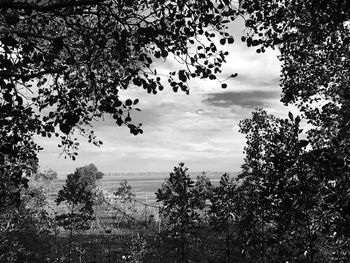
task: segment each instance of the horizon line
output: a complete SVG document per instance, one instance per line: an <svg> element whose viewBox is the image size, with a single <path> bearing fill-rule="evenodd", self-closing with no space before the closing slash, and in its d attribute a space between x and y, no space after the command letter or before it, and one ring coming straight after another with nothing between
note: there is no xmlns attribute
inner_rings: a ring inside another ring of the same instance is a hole
<svg viewBox="0 0 350 263"><path fill-rule="evenodd" d="M104 174L113 173L118 173L122 174L129 173L169 173L173 172L173 170L171 171L100 171ZM188 173L204 173L202 172L208 173L212 172L213 173L237 173L241 171L222 171L209 170L207 171L188 171ZM72 172L67 172L59 171L58 174L65 174L74 173L74 171Z"/></svg>

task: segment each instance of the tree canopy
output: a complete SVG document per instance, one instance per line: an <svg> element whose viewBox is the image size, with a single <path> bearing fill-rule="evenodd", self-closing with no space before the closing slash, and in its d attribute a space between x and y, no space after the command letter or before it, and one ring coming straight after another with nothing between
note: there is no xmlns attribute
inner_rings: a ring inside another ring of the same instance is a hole
<svg viewBox="0 0 350 263"><path fill-rule="evenodd" d="M250 29L247 37L241 38L250 46L256 46L258 52L267 47L276 47L280 50L282 66L281 74L282 102L296 105L302 113L302 117L313 126L307 132L307 140L309 144L309 149L300 162L308 166L308 180L317 180L317 184L313 186L314 190L321 191L319 199L326 203L318 206L328 217L323 219L328 231L333 232L333 237L329 234L328 239L334 241L334 245L339 247L340 254L338 260L347 260L346 246L348 238L348 232L345 226L349 222L348 203L343 197L348 197L349 181L349 87L349 26L350 16L349 1L265 1L249 0L241 2L241 6L246 12L246 26ZM287 169L286 165L283 169Z"/></svg>
<svg viewBox="0 0 350 263"><path fill-rule="evenodd" d="M246 18L247 36L241 37L248 45L256 47L258 54L268 47L279 48L282 65L281 73L282 103L296 105L302 114L302 118L312 125L306 134L308 150L292 162L292 167L287 163L281 166L283 173L287 172L292 168L302 167L303 173L307 177L297 183L305 184L298 190L304 192L290 199L300 206L300 217L309 218L316 225L309 224L309 252L307 260L311 261L315 260L317 249L315 245L318 231L323 230L324 237L333 249L339 250L337 254L328 255L328 260L349 261L347 245L349 237L349 233L345 225L349 223L348 203L349 181L349 81L349 26L350 16L349 1L272 1L245 0L241 2L241 8L245 10ZM266 156L262 148L260 153L256 155L259 164ZM299 196L318 196L319 204L312 198L306 198L303 203ZM269 134L275 136L280 132L270 130ZM310 213L306 211L311 207L314 211ZM303 212L301 206L307 207ZM319 218L317 213L324 215ZM263 138L260 133L257 137ZM250 168L251 162L246 168Z"/></svg>
<svg viewBox="0 0 350 263"><path fill-rule="evenodd" d="M286 104L295 104L315 128L309 132L318 134L323 139L329 139L338 133L337 140L341 140L348 136L349 96L348 88L349 84L349 64L350 2L345 0L333 1L322 0L318 1L282 1L270 0L266 1L252 0L241 1L241 8L245 10L246 18L247 36L243 36L242 40L246 42L247 46L255 46L258 53L269 47L278 48L280 52L280 59L282 63L281 75L282 101Z"/></svg>
<svg viewBox="0 0 350 263"><path fill-rule="evenodd" d="M38 150L32 143L31 137L36 134L46 137L56 136L60 138L62 149L75 158L74 152L79 145L72 137L75 131L87 136L89 141L98 144L102 144L88 129L90 122L106 113L111 115L119 126L126 125L134 135L142 133L141 124L132 123L131 112L139 100L121 99L120 92L132 86L138 86L153 94L164 89L163 79L167 79L174 91L180 90L189 93L188 80L192 78L203 78L216 79L215 74L218 73L227 53L219 50L211 40L218 34L232 43L232 37L225 32L224 18L230 16L235 17L238 11L232 6L224 5L219 1L155 1L151 0L125 1L103 0L73 1L32 1L5 1L0 4L1 11L0 18L4 26L0 29L1 123L1 137L8 143L1 147L3 154L14 151L18 155L23 146L27 155ZM160 75L152 66L156 60L166 60L170 55L184 65L184 69L170 72L168 76Z"/></svg>
<svg viewBox="0 0 350 263"><path fill-rule="evenodd" d="M56 220L58 221L58 225L63 227L72 231L78 231L85 230L90 228L89 222L94 218L93 211L93 195L90 188L89 184L81 178L81 175L77 173L72 173L67 176L66 182L62 189L58 193L58 195L55 201L57 205L64 203L67 208L67 213L61 214L56 216Z"/></svg>
<svg viewBox="0 0 350 263"><path fill-rule="evenodd" d="M122 203L130 203L134 200L136 196L135 192L132 191L132 187L131 186L126 179L125 179L120 182L120 187L114 193L115 196L120 199Z"/></svg>
<svg viewBox="0 0 350 263"><path fill-rule="evenodd" d="M160 189L156 193L157 202L162 202L163 207L161 211L162 215L168 220L168 224L171 228L176 230L173 232L179 231L182 233L186 227L190 226L196 223L197 218L198 220L199 214L194 210L198 207L197 195L193 195L194 187L194 182L187 173L188 169L184 165L184 163L180 163L178 167L174 167L174 172L170 173L169 178L165 179Z"/></svg>
<svg viewBox="0 0 350 263"><path fill-rule="evenodd" d="M91 190L95 188L96 186L97 181L102 179L104 174L100 171L98 169L95 164L91 163L91 164L83 166L83 167L76 168L75 173L76 175L82 183L87 185L90 189Z"/></svg>

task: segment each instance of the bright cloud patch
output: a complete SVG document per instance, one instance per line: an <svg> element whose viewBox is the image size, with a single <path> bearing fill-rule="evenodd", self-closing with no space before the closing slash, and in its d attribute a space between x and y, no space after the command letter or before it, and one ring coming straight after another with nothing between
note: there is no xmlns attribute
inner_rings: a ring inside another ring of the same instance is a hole
<svg viewBox="0 0 350 263"><path fill-rule="evenodd" d="M216 93L212 93L207 95L208 97L203 101L206 103L213 106L226 108L235 106L239 106L243 108L252 109L259 106L264 107L270 106L271 103L277 102L280 96L278 91L247 91L245 92L234 92Z"/></svg>

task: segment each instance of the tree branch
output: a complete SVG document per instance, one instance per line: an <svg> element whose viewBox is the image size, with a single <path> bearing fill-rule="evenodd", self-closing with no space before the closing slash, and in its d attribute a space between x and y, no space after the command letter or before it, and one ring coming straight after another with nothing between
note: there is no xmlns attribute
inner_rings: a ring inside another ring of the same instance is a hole
<svg viewBox="0 0 350 263"><path fill-rule="evenodd" d="M0 77L5 78L9 78L13 77L23 79L29 79L33 78L40 77L46 74L50 74L61 73L65 68L64 66L63 68L56 70L46 70L39 72L30 74L26 74L16 73L9 71L0 70Z"/></svg>
<svg viewBox="0 0 350 263"><path fill-rule="evenodd" d="M70 7L88 6L95 5L105 2L105 0L87 0L73 1L61 2L45 5L41 5L29 3L20 2L16 2L9 0L0 0L0 8L3 9L15 9L34 10L44 12L48 12L55 11L58 9Z"/></svg>
<svg viewBox="0 0 350 263"><path fill-rule="evenodd" d="M15 34L22 37L30 37L44 39L52 41L56 38L54 38L40 34L31 32L21 31L23 30L14 29L10 28L12 29L5 29L0 31L0 33L6 32L7 33Z"/></svg>

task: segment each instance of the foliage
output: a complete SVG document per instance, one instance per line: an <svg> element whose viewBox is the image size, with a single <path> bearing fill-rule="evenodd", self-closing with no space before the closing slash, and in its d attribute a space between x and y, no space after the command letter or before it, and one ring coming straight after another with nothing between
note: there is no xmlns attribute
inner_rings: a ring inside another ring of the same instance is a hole
<svg viewBox="0 0 350 263"><path fill-rule="evenodd" d="M11 218L16 218L16 220L12 220L10 224L5 226L1 223L0 236L0 261L5 263L10 262L42 262L42 257L49 255L50 251L50 239L52 219L44 210L33 210L29 208L23 208L18 211L14 211L12 215L2 216L1 219L7 221Z"/></svg>
<svg viewBox="0 0 350 263"><path fill-rule="evenodd" d="M237 201L236 198L236 182L226 173L220 177L219 185L213 189L213 193L210 199L211 203L210 207L210 211L211 221L217 226L227 225L226 224L234 219L235 205Z"/></svg>
<svg viewBox="0 0 350 263"><path fill-rule="evenodd" d="M148 242L147 238L148 237L138 233L137 235L133 236L128 244L128 248L125 252L125 255L122 256L122 262L130 262L134 263L145 262L147 255L151 254L153 249Z"/></svg>
<svg viewBox="0 0 350 263"><path fill-rule="evenodd" d="M84 172L87 167L83 167L81 168L77 168L75 172L67 176L66 182L62 189L58 193L58 195L55 201L58 207L63 202L67 208L67 212L62 214L56 215L55 219L58 225L69 231L69 238L68 261L70 262L72 258L72 254L73 232L77 232L87 230L90 228L90 222L94 219L94 215L93 206L94 201L91 182ZM87 176L91 175L89 172Z"/></svg>
<svg viewBox="0 0 350 263"><path fill-rule="evenodd" d="M307 133L310 150L297 160L299 169L304 170L306 189L312 188L320 202L316 205L312 197L308 208L314 207L314 214L324 215L322 219L312 221L314 228L312 234L322 232L322 236L328 243L323 245L323 250L328 252L328 262L349 261L348 245L349 241L349 233L347 226L350 219L347 199L350 187L349 180L349 104L348 88L349 60L348 50L349 44L349 22L350 14L348 1L282 1L266 1L249 0L241 2L241 10L245 13L248 36L241 37L250 46L256 46L259 53L269 46L279 48L282 65L281 86L283 91L282 100L285 104L294 103L303 114L304 118L313 126ZM299 202L300 196L291 196L294 202ZM290 168L285 166L285 171Z"/></svg>
<svg viewBox="0 0 350 263"><path fill-rule="evenodd" d="M187 262L186 243L189 234L188 229L198 224L199 222L199 214L197 210L199 202L194 194L194 182L187 173L187 169L184 165L184 163L180 163L178 167L174 167L174 172L170 173L170 176L165 181L160 189L156 193L157 202L162 202L162 206L160 211L162 216L165 217L169 232L173 237L179 238L179 246L181 262Z"/></svg>
<svg viewBox="0 0 350 263"><path fill-rule="evenodd" d="M97 206L103 205L106 201L105 191L101 189L97 188L99 189L95 189L93 192L94 205Z"/></svg>
<svg viewBox="0 0 350 263"><path fill-rule="evenodd" d="M58 225L63 227L64 229L72 231L77 231L86 230L90 228L89 222L94 218L93 213L93 198L92 193L89 187L88 183L81 178L82 175L76 169L76 172L67 176L66 182L62 189L58 192L58 196L55 201L57 205L64 203L68 209L67 213L56 216L56 218Z"/></svg>
<svg viewBox="0 0 350 263"><path fill-rule="evenodd" d="M0 262L42 262L42 258L48 256L50 252L50 236L53 222L53 218L49 215L46 209L47 205L46 196L43 191L43 187L37 187L32 185L21 193L21 203L18 207L2 211L0 215Z"/></svg>
<svg viewBox="0 0 350 263"><path fill-rule="evenodd" d="M21 191L22 187L27 188L28 186L28 179L22 176L23 172L19 169L0 169L0 214L4 210L16 208L20 205L21 197Z"/></svg>
<svg viewBox="0 0 350 263"><path fill-rule="evenodd" d="M236 189L237 185L234 179L230 177L226 172L225 174L220 177L219 185L214 188L210 199L211 203L209 212L210 222L212 227L220 233L220 235L224 236L226 240L225 241L226 249L225 254L227 262L231 262L230 261L232 254L231 249L233 237L234 232L232 228L235 218L237 210L237 206L240 206Z"/></svg>
<svg viewBox="0 0 350 263"><path fill-rule="evenodd" d="M91 190L97 187L96 186L97 181L102 179L104 174L100 171L98 169L92 162L91 164L80 167L75 170L75 173L76 175L82 183L83 184Z"/></svg>
<svg viewBox="0 0 350 263"><path fill-rule="evenodd" d="M7 109L2 107L3 103L0 98L0 162L0 207L12 206L15 202L18 206L21 194L20 190L28 187L26 175L37 172L38 162L36 154L40 147L34 144L32 140L33 133L27 127L34 125L26 110L22 112L11 108Z"/></svg>
<svg viewBox="0 0 350 263"><path fill-rule="evenodd" d="M183 230L187 227L193 225L197 222L199 216L197 212L195 211L197 202L194 198L193 192L194 188L194 182L187 173L188 168L184 167L184 163L180 163L178 167L174 167L174 172L170 173L170 177L166 179L160 190L159 188L156 194L157 202L162 202L162 208L161 212L164 217L168 220L168 225L173 226L176 230L180 229Z"/></svg>
<svg viewBox="0 0 350 263"><path fill-rule="evenodd" d="M34 175L34 179L37 181L43 180L44 181L51 181L57 179L57 172L51 169L47 169L42 172L36 173Z"/></svg>
<svg viewBox="0 0 350 263"><path fill-rule="evenodd" d="M193 194L197 197L195 199L199 201L198 208L203 209L205 208L207 200L208 201L209 201L213 193L213 188L214 188L211 182L209 177L207 177L206 173L202 171L202 174L197 176L196 181L194 186L194 190Z"/></svg>
<svg viewBox="0 0 350 263"><path fill-rule="evenodd" d="M131 186L126 179L125 179L120 182L120 186L114 194L116 196L121 199L122 202L125 203L129 203L133 200L134 200L136 195L135 194L132 190L132 188Z"/></svg>
<svg viewBox="0 0 350 263"><path fill-rule="evenodd" d="M348 156L344 147L349 144L349 98L348 94L349 64L348 48L349 44L349 24L350 14L348 1L283 1L283 2L272 0L262 2L257 0L247 0L242 2L241 8L247 15L246 25L249 29L247 37L241 38L250 46L257 46L259 51L264 46L278 47L281 53L280 58L282 65L281 86L283 91L282 100L285 104L294 103L304 115L307 121L314 126L308 131L309 141L315 150L322 148L326 151L336 152L336 156L341 155L345 162L348 163ZM339 176L339 183L342 184L342 180ZM343 169L346 169L346 165L342 164Z"/></svg>
<svg viewBox="0 0 350 263"><path fill-rule="evenodd" d="M344 0L336 1L292 1L288 0L282 2L274 0L263 1L253 0L244 0L241 6L247 16L246 25L249 38L243 37L248 46L256 46L260 51L269 46L278 47L281 53L280 59L282 63L282 80L281 85L283 90L282 99L283 103L295 103L311 122L320 128L327 128L327 133L337 127L336 116L344 118L346 114L348 105L348 99L347 95L349 58L348 53L349 35L350 3ZM332 123L334 127L325 127Z"/></svg>
<svg viewBox="0 0 350 263"><path fill-rule="evenodd" d="M329 218L323 213L324 201L323 190L329 183L314 173L314 161L310 158L314 152L305 151L309 141L299 139L300 129L300 117L295 118L290 112L289 119L280 119L268 114L264 110L256 109L251 119L246 119L240 123L240 129L247 137L246 155L242 173L240 175L241 182L237 190L236 222L238 226L239 233L243 241L245 256L256 262L277 260L296 262L329 262L330 258L325 247L330 245L331 240L327 240L327 230L323 227Z"/></svg>

